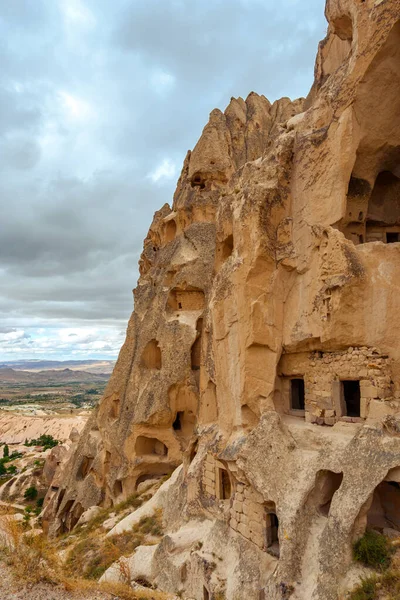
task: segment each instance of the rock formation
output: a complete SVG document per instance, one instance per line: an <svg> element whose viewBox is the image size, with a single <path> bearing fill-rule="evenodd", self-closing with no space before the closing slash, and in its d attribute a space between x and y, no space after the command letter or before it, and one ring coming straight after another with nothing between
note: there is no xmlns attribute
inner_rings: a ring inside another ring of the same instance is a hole
<svg viewBox="0 0 400 600"><path fill-rule="evenodd" d="M400 0L327 0L328 31L318 50L314 83L307 100L282 99L271 105L265 97L252 93L246 100L233 98L224 113L214 109L195 149L187 154L171 209L167 204L155 214L140 261L140 278L134 294L135 309L128 325L126 340L101 404L88 423L56 487L48 492L43 519L52 534L73 528L84 511L94 505L110 506L132 494L143 481L173 474L160 500L167 534L158 546L137 550L134 560L143 555L142 574L163 590L182 593L185 598L270 599L333 600L338 598L353 570L350 545L367 527L400 529L400 293Z"/></svg>

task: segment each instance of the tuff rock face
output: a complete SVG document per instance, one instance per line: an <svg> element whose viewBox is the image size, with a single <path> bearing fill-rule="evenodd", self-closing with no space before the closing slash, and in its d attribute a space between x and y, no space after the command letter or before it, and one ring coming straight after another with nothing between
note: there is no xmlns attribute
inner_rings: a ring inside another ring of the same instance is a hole
<svg viewBox="0 0 400 600"><path fill-rule="evenodd" d="M160 545L136 550L131 568L166 591L180 592L187 598L267 599L332 600L339 598L359 574L351 559L351 544L367 527L400 530L400 293L400 0L327 0L328 34L318 48L314 84L307 100L281 100L271 105L265 97L251 93L247 99L233 99L224 113L214 110L196 147L186 157L173 202L156 213L144 245L134 306L124 345L101 404L88 423L70 459L47 495L44 519L51 534L71 529L90 505L109 506L132 494L143 481L175 473L150 503L162 507L166 534Z"/></svg>

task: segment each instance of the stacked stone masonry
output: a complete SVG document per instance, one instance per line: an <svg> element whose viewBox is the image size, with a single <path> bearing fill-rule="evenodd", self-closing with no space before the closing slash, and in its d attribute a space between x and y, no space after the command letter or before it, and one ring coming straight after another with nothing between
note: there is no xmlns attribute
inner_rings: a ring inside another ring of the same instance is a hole
<svg viewBox="0 0 400 600"><path fill-rule="evenodd" d="M230 525L232 529L236 531L255 544L262 550L266 550L265 523L265 510L262 495L243 483L236 483L233 501L230 510Z"/></svg>
<svg viewBox="0 0 400 600"><path fill-rule="evenodd" d="M216 462L213 456L209 454L207 454L204 465L203 480L203 484L205 493L211 496L216 497Z"/></svg>
<svg viewBox="0 0 400 600"><path fill-rule="evenodd" d="M232 488L232 493L229 502L230 506L228 516L229 524L232 529L254 543L262 550L266 550L266 533L265 504L262 495L247 484L243 482L235 482ZM218 469L226 469L223 465L211 455L207 454L204 464L203 477L203 489L206 494L214 499L221 499L219 485Z"/></svg>
<svg viewBox="0 0 400 600"><path fill-rule="evenodd" d="M282 358L280 371L282 376L288 379L295 376L304 376L305 390L305 417L307 422L323 425L333 425L339 420L343 420L356 422L362 419L381 415L385 413L390 414L390 401L394 399L394 393L391 378L391 366L388 356L381 354L378 350L365 347L356 348L350 347L346 351L338 352L313 352L306 357L298 355L287 355ZM347 380L359 381L360 391L360 418L346 416L340 406L340 383ZM287 397L284 412L291 412Z"/></svg>

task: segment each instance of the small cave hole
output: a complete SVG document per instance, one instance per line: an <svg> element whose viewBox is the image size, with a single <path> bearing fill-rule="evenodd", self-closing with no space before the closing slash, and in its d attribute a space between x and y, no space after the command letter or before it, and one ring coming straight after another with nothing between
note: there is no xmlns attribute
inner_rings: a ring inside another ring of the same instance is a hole
<svg viewBox="0 0 400 600"><path fill-rule="evenodd" d="M191 351L191 369L195 371L200 370L201 362L201 337L198 337L192 346Z"/></svg>
<svg viewBox="0 0 400 600"><path fill-rule="evenodd" d="M367 238L368 242L380 241L386 243L395 243L399 241L399 231L398 227L400 220L400 178L390 171L381 171L377 177L371 194L368 201L368 209L366 226ZM393 231L394 226L398 229Z"/></svg>
<svg viewBox="0 0 400 600"><path fill-rule="evenodd" d="M367 526L382 533L384 529L391 529L400 532L400 486L398 482L392 481L383 481L374 490L372 502L367 515Z"/></svg>
<svg viewBox="0 0 400 600"><path fill-rule="evenodd" d="M328 517L332 501L334 495L339 489L343 480L343 472L338 473L327 470L319 470L316 476L315 485L315 491L316 505L319 513L324 516Z"/></svg>
<svg viewBox="0 0 400 600"><path fill-rule="evenodd" d="M178 411L176 415L176 417L173 423L173 428L175 431L179 431L182 430L182 423L184 415L184 412L182 411Z"/></svg>
<svg viewBox="0 0 400 600"><path fill-rule="evenodd" d="M123 494L123 490L122 481L120 480L116 480L113 487L113 493L116 498Z"/></svg>
<svg viewBox="0 0 400 600"><path fill-rule="evenodd" d="M89 472L92 466L94 458L90 457L84 456L80 464L77 474L77 479L79 480L83 480Z"/></svg>
<svg viewBox="0 0 400 600"><path fill-rule="evenodd" d="M234 248L234 242L233 235L231 234L223 241L221 249L221 257L222 261L224 261L232 255Z"/></svg>
<svg viewBox="0 0 400 600"><path fill-rule="evenodd" d="M275 506L271 507L271 503L268 503L268 505L264 507L264 512L265 526L264 530L265 534L265 546L268 552L275 557L279 558L280 549L279 540L279 521L276 512Z"/></svg>
<svg viewBox="0 0 400 600"><path fill-rule="evenodd" d="M176 227L176 223L173 219L166 222L164 228L164 238L166 243L168 243L174 240L176 236L177 226Z"/></svg>
<svg viewBox="0 0 400 600"><path fill-rule="evenodd" d="M152 438L143 436L139 436L136 441L135 448L136 456L151 455L166 456L168 452L168 448L165 444L156 438Z"/></svg>
<svg viewBox="0 0 400 600"><path fill-rule="evenodd" d="M199 173L195 173L197 174L194 174L191 180L191 185L193 188L196 187L200 188L201 190L205 189L206 185L205 184L205 179Z"/></svg>
<svg viewBox="0 0 400 600"><path fill-rule="evenodd" d="M336 18L333 22L334 31L337 36L342 40L347 40L351 41L353 37L353 26L351 17L348 15L343 15Z"/></svg>

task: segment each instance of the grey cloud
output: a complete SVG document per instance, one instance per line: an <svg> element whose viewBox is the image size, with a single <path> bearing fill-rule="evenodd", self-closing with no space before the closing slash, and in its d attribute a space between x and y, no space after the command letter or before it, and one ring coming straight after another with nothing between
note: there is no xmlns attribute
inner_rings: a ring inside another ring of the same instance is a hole
<svg viewBox="0 0 400 600"><path fill-rule="evenodd" d="M305 95L311 85L317 43L325 34L324 0L281 0L279 7L271 0L138 0L80 0L82 14L76 19L62 11L63 3L44 0L0 0L0 324L8 330L40 323L46 328L103 322L122 330L132 308L132 293L137 277L137 260L154 211L172 199L174 185L187 149L194 146L214 106L224 109L232 95L245 97L252 90L267 95L271 101L283 95ZM153 182L149 176L166 158L177 166L175 178ZM173 79L163 88L161 73L168 73Z"/></svg>
<svg viewBox="0 0 400 600"><path fill-rule="evenodd" d="M41 153L39 145L33 140L28 138L24 135L20 135L6 140L0 144L0 159L2 162L3 170L5 165L12 168L24 170L31 169L39 162Z"/></svg>

